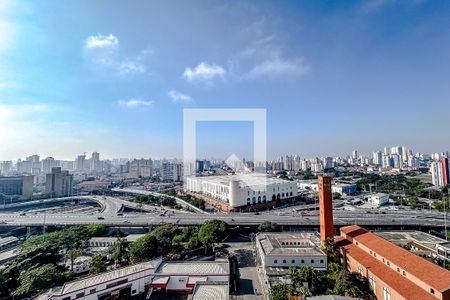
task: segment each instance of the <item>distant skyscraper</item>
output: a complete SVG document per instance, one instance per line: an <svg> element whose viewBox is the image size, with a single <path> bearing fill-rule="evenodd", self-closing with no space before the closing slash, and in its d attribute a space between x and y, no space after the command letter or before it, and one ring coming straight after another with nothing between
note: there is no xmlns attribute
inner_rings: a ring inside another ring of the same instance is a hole
<svg viewBox="0 0 450 300"><path fill-rule="evenodd" d="M383 154L381 151L378 151L373 153L373 163L376 165L382 166Z"/></svg>
<svg viewBox="0 0 450 300"><path fill-rule="evenodd" d="M359 159L358 158L358 151L357 150L353 150L352 153L352 158L355 160Z"/></svg>
<svg viewBox="0 0 450 300"><path fill-rule="evenodd" d="M86 156L84 155L79 155L76 159L75 163L75 167L76 171L80 171L79 172L87 170L86 169Z"/></svg>
<svg viewBox="0 0 450 300"><path fill-rule="evenodd" d="M442 168L443 185L445 186L449 185L450 181L449 166L449 162L448 158L442 158L440 161Z"/></svg>
<svg viewBox="0 0 450 300"><path fill-rule="evenodd" d="M57 167L58 166L57 163L53 157L48 157L42 160L42 172L47 173L45 174L50 173L53 167Z"/></svg>
<svg viewBox="0 0 450 300"><path fill-rule="evenodd" d="M90 161L90 170L94 172L98 172L101 171L101 167L100 154L97 152L93 152Z"/></svg>

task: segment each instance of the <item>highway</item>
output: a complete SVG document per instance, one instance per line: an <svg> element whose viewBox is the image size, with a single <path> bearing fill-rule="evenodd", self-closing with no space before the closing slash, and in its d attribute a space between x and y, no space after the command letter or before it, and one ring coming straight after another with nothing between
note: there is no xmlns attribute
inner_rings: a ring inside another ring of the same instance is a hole
<svg viewBox="0 0 450 300"><path fill-rule="evenodd" d="M247 213L225 214L192 214L168 212L164 215L155 213L124 213L123 215L111 214L107 214L103 213L76 214L30 214L22 215L18 213L0 213L0 226L34 226L53 225L59 226L64 225L103 224L109 226L137 227L146 226L151 226L170 223L184 225L199 225L210 219L219 219L224 221L230 225L237 225L241 226L252 225L257 225L265 221L269 221L274 222L280 225L319 226L319 221L318 216L280 215L273 214L257 215ZM368 214L360 212L348 211L334 211L334 223L339 226L356 224L364 226L379 226L412 227L421 226L437 228L439 227L443 228L445 223L443 214L441 213L414 211L398 211L386 212L386 214Z"/></svg>
<svg viewBox="0 0 450 300"><path fill-rule="evenodd" d="M78 200L88 200L93 201L97 203L101 206L101 212L106 215L114 215L123 211L124 207L135 209L148 212L159 212L164 209L165 210L173 211L179 213L183 213L188 214L191 212L177 210L169 208L163 208L151 205L145 204L140 204L135 202L129 201L114 197L104 196L75 196L71 197L65 197L45 199L2 205L0 205L0 210L8 209L8 210L17 208L18 209L35 205L48 204L56 204L75 201Z"/></svg>
<svg viewBox="0 0 450 300"><path fill-rule="evenodd" d="M129 194L133 194L150 195L157 197L166 197L171 198L175 200L177 204L181 205L183 207L188 207L198 213L204 214L208 214L208 213L177 197L151 191L142 190L138 189L124 188L123 189L119 188L114 188L110 190L114 191L113 192Z"/></svg>

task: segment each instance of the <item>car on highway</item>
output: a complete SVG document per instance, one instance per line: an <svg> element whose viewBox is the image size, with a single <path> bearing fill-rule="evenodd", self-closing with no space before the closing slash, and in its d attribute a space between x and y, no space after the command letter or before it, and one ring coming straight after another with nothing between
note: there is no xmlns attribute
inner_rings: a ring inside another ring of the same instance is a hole
<svg viewBox="0 0 450 300"><path fill-rule="evenodd" d="M104 220L104 217L100 216L98 216L97 219L100 220Z"/></svg>

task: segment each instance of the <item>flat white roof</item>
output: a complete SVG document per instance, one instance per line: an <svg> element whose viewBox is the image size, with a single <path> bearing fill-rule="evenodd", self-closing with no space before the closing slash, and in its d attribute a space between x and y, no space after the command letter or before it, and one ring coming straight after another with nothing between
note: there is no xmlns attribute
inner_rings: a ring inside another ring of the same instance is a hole
<svg viewBox="0 0 450 300"><path fill-rule="evenodd" d="M151 269L157 268L160 261L160 259L150 261L130 266L103 273L98 275L86 277L86 278L66 283L58 293L60 295L73 292L85 288L103 283L107 281L118 279L121 277L127 276L131 274Z"/></svg>
<svg viewBox="0 0 450 300"><path fill-rule="evenodd" d="M289 183L296 184L295 182L277 178L267 176L267 175L259 173L245 173L241 174L217 176L193 177L189 177L202 182L206 182L224 185L228 186L231 181L239 181L239 187L252 186L257 186L267 184L267 185L274 184L282 184Z"/></svg>
<svg viewBox="0 0 450 300"><path fill-rule="evenodd" d="M277 256L287 256L285 255L294 256L321 256L325 255L320 246L320 238L317 232L293 232L291 233L262 233L257 235L257 240L264 252L264 255Z"/></svg>
<svg viewBox="0 0 450 300"><path fill-rule="evenodd" d="M201 283L197 284L193 292L193 295L192 300L212 300L210 299L219 300L224 300L229 299L229 288L228 284L224 284L211 282L212 283Z"/></svg>
<svg viewBox="0 0 450 300"><path fill-rule="evenodd" d="M229 275L229 263L211 261L205 262L196 262L163 262L159 267L156 273L161 273L165 275L171 275L175 274L186 275Z"/></svg>

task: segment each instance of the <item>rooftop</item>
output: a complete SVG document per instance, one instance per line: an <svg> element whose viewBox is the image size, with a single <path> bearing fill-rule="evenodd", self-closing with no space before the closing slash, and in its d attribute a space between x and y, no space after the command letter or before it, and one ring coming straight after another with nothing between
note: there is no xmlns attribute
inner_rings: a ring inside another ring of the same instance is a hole
<svg viewBox="0 0 450 300"><path fill-rule="evenodd" d="M269 185L278 184L291 183L295 184L295 182L291 182L286 180L272 177L268 177L267 175L258 173L250 173L252 174L243 173L243 174L216 176L195 177L196 180L207 182L229 186L230 181L239 181L239 187L254 186Z"/></svg>
<svg viewBox="0 0 450 300"><path fill-rule="evenodd" d="M208 261L202 262L197 261L197 262L162 262L155 273L162 273L165 275L173 275L177 274L182 275L210 275L208 274L217 275L229 275L229 266L228 262L222 262Z"/></svg>
<svg viewBox="0 0 450 300"><path fill-rule="evenodd" d="M436 299L435 297L410 281L400 274L384 264L361 249L357 246L347 241L344 241L345 245L341 247L345 248L348 256L353 258L368 269L372 273L399 293L406 299L416 299L427 300Z"/></svg>
<svg viewBox="0 0 450 300"><path fill-rule="evenodd" d="M217 282L210 282L206 283L197 283L193 292L192 300L208 300L212 299L217 300L222 300L229 299L229 287L227 283Z"/></svg>
<svg viewBox="0 0 450 300"><path fill-rule="evenodd" d="M321 250L320 237L317 232L294 232L292 233L262 233L257 235L257 239L263 250L265 255L278 256L309 256L314 255L321 256L326 254Z"/></svg>
<svg viewBox="0 0 450 300"><path fill-rule="evenodd" d="M66 283L58 293L60 295L73 292L82 289L99 284L112 280L118 279L121 277L127 276L131 274L136 273L147 270L157 268L160 263L161 259L156 259L154 260L122 268L107 272L97 275L91 276L81 279Z"/></svg>
<svg viewBox="0 0 450 300"><path fill-rule="evenodd" d="M341 228L341 232L361 244L365 246L404 270L437 290L442 291L450 289L450 272L392 243L373 233L368 231L361 227L356 225ZM389 269L381 263L385 271Z"/></svg>
<svg viewBox="0 0 450 300"><path fill-rule="evenodd" d="M444 239L439 238L427 233L419 231L409 230L411 231L375 231L374 233L379 236L395 244L407 244L413 241L426 247L435 250L437 245L444 245L449 242Z"/></svg>

